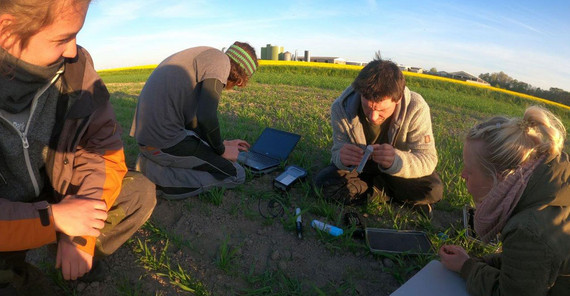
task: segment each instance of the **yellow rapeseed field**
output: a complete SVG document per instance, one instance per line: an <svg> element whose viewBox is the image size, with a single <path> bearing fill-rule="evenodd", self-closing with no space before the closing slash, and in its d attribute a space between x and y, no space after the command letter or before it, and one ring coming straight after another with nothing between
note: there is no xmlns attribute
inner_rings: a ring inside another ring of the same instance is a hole
<svg viewBox="0 0 570 296"><path fill-rule="evenodd" d="M478 83L472 82L468 82L449 78L441 77L433 75L422 74L411 72L403 71L404 75L415 77L419 77L423 78L449 82L481 88L505 93L540 102L552 105L566 109L570 111L570 107L559 103L547 100L537 97L526 94L516 92L495 87Z"/></svg>
<svg viewBox="0 0 570 296"><path fill-rule="evenodd" d="M351 65L347 65L327 63L320 63L314 62L306 63L308 62L290 61L285 61L263 60L258 60L260 66L266 65L269 66L299 66L312 67L325 68L344 69L359 70L363 68L363 66Z"/></svg>
<svg viewBox="0 0 570 296"><path fill-rule="evenodd" d="M112 72L123 71L134 70L149 69L153 69L157 67L159 65L146 65L142 66L136 66L128 67L116 68L110 69L100 70L97 72Z"/></svg>
<svg viewBox="0 0 570 296"><path fill-rule="evenodd" d="M407 76L423 78L449 82L476 87L509 94L551 105L570 110L569 106L537 97L525 94L503 89L487 85L477 83L469 82L432 75L422 74L411 72L403 71L404 75ZM350 69L359 70L363 68L363 66L351 65L346 65L327 63L306 62L292 61L258 60L260 66L293 66L316 67L322 68L345 69ZM156 67L158 65L146 65L144 66L140 66L119 68L99 71L100 72L106 72L130 70L143 69L151 69Z"/></svg>

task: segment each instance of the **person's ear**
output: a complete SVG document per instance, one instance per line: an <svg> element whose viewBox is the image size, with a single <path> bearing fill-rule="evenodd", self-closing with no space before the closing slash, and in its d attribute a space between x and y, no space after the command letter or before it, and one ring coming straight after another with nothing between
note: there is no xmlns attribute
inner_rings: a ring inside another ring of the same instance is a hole
<svg viewBox="0 0 570 296"><path fill-rule="evenodd" d="M7 14L1 14L0 17L0 46L5 47L6 47L11 44L13 44L15 36L14 37L9 29L9 26L13 23L14 19L13 15Z"/></svg>
<svg viewBox="0 0 570 296"><path fill-rule="evenodd" d="M240 76L237 80L236 84L235 85L239 87L243 87L244 83L244 81Z"/></svg>
<svg viewBox="0 0 570 296"><path fill-rule="evenodd" d="M232 81L228 80L224 88L224 89L229 90L230 90L234 87L235 83Z"/></svg>

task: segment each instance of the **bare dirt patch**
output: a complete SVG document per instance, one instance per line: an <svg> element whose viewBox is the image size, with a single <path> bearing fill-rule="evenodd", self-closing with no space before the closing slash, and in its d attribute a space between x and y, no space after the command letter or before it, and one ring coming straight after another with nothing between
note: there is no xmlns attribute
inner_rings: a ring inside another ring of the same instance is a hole
<svg viewBox="0 0 570 296"><path fill-rule="evenodd" d="M159 200L149 224L137 232L133 238L112 255L104 260L107 273L104 280L88 284L79 282L68 282L66 288L56 287L62 294L73 295L170 295L189 294L168 276L168 270L145 263L149 256L170 266L171 270L179 270L178 266L194 281L202 284L205 291L212 295L388 295L399 287L401 282L410 277L420 268L415 257L402 263L410 266L399 266L400 262L370 253L362 240L345 238L343 243L310 228L310 220L323 218L308 212L303 213L304 238L299 240L289 221L293 221L294 207L299 204L310 204L315 197L305 192L298 183L288 195L283 215L273 219L265 218L268 200L279 195L272 189L271 182L278 172L251 179L240 188L223 192L223 200L219 206L206 199L209 195L178 201ZM436 212L431 224L435 227L443 229L460 218L458 213ZM44 248L29 253L30 260L45 267L52 264ZM369 216L365 220L370 224L378 223L385 217ZM221 258L224 245L231 256ZM147 256L140 247L147 245Z"/></svg>

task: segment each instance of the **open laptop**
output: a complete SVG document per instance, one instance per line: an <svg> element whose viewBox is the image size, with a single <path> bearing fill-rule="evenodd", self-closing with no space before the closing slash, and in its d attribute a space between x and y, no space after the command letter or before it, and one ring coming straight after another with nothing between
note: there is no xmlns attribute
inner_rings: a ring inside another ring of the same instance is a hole
<svg viewBox="0 0 570 296"><path fill-rule="evenodd" d="M278 167L280 163L286 160L300 139L300 135L292 133L271 128L265 128L259 137L247 152L240 152L238 156L238 161L255 172L262 173L270 172Z"/></svg>

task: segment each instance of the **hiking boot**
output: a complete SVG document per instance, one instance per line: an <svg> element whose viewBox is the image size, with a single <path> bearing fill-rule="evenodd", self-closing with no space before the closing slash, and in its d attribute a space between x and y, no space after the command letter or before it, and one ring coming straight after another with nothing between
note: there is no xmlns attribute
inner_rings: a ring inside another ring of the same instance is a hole
<svg viewBox="0 0 570 296"><path fill-rule="evenodd" d="M342 204L348 205L357 203L363 199L362 188L357 184L347 183L347 184L328 186L330 187L323 188L323 197L334 200Z"/></svg>
<svg viewBox="0 0 570 296"><path fill-rule="evenodd" d="M51 284L51 282L42 271L41 271L35 266L26 262L22 265L17 267L16 270L2 270L5 276L12 272L12 278L10 282L2 283L0 286L0 295L4 296L5 295L25 296L30 295L44 295L49 296L56 295L54 288Z"/></svg>

